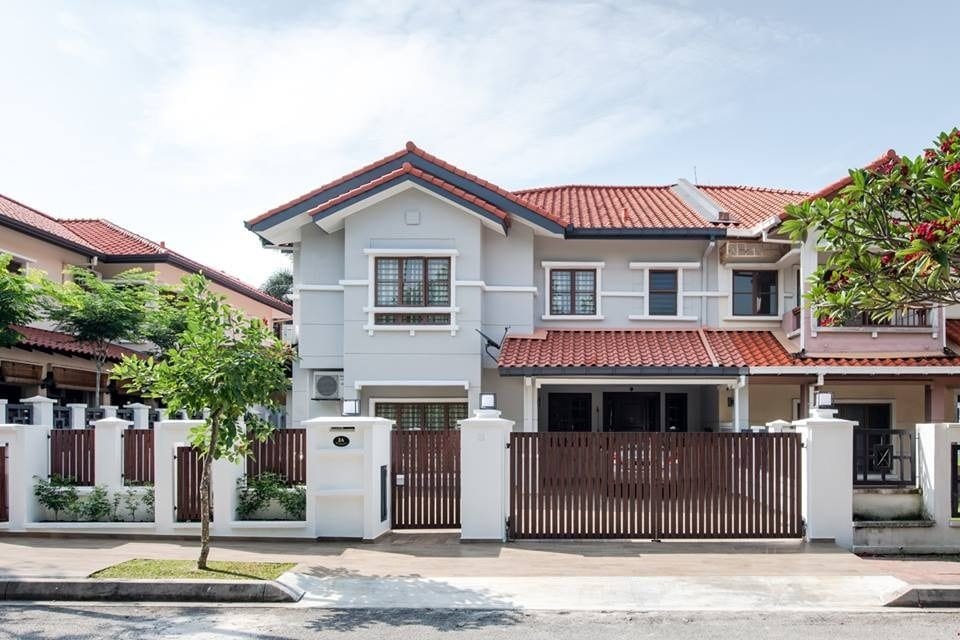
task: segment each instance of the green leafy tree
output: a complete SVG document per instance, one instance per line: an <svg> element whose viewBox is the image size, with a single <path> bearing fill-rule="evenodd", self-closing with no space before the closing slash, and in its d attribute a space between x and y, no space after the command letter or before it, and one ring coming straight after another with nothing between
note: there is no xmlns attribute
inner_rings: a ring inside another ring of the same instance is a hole
<svg viewBox="0 0 960 640"><path fill-rule="evenodd" d="M190 416L209 409L209 418L190 432L190 441L202 458L200 490L201 510L201 549L197 565L199 569L206 569L209 552L210 481L212 460L223 458L238 461L248 454L252 436L262 441L268 437L274 427L247 412L248 406L259 405L276 408L276 397L288 388L287 365L292 356L290 350L274 337L268 327L258 319L250 319L225 303L223 298L209 290L207 281L200 275L186 277L178 305L186 326L174 343L159 359L127 357L113 369L113 375L128 389L164 400L171 411L185 410Z"/></svg>
<svg viewBox="0 0 960 640"><path fill-rule="evenodd" d="M154 355L162 357L162 354L174 346L179 335L186 327L186 322L181 312L182 294L180 286L166 285L160 285L159 294L156 307L147 315L143 329L143 335L145 339L154 345Z"/></svg>
<svg viewBox="0 0 960 640"><path fill-rule="evenodd" d="M99 407L102 373L110 344L118 341L137 342L144 340L144 328L149 314L157 307L158 299L154 275L138 269L128 270L111 279L102 279L94 272L86 268L71 266L64 272L70 277L63 284L47 283L42 301L46 316L60 331L73 336L75 341L92 345L96 370L96 389L95 406Z"/></svg>
<svg viewBox="0 0 960 640"><path fill-rule="evenodd" d="M839 324L857 313L866 312L875 320L888 320L899 310L920 309L960 303L960 196L960 132L956 128L948 133L941 133L932 147L914 159L893 154L867 168L849 171L851 182L832 197L818 199L789 207L782 228L793 240L802 240L815 232L819 250L827 253L826 263L818 268L812 277L809 297L819 318L826 324Z"/></svg>
<svg viewBox="0 0 960 640"><path fill-rule="evenodd" d="M10 347L20 340L20 334L9 327L13 325L25 325L37 318L41 277L39 274L25 274L12 268L12 255L0 253L0 347Z"/></svg>
<svg viewBox="0 0 960 640"><path fill-rule="evenodd" d="M292 272L288 269L280 269L271 274L261 287L261 290L270 296L279 300L289 303L291 299L293 284L293 277Z"/></svg>

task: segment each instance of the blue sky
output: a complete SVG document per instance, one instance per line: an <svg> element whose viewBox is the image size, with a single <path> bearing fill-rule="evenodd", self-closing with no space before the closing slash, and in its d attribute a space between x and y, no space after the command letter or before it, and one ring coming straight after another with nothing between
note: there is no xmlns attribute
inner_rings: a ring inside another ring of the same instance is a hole
<svg viewBox="0 0 960 640"><path fill-rule="evenodd" d="M241 221L402 146L406 140L507 188L569 183L658 184L695 176L704 184L741 184L816 189L891 147L915 155L941 130L960 124L960 84L956 80L956 27L960 22L960 2L747 2L451 2L358 0L346 3L128 2L0 2L0 80L0 192L61 217L106 217L206 263L257 283L285 259L263 250Z"/></svg>

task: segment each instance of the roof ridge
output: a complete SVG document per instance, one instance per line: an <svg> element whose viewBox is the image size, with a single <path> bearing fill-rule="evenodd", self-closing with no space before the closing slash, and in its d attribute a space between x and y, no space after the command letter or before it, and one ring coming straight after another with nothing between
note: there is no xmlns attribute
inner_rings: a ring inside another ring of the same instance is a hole
<svg viewBox="0 0 960 640"><path fill-rule="evenodd" d="M563 189L573 189L577 188L584 189L668 189L676 185L676 183L658 185L626 185L604 184L574 183L572 184L564 184L552 186L545 186L514 190L512 193L516 195Z"/></svg>
<svg viewBox="0 0 960 640"><path fill-rule="evenodd" d="M718 185L708 184L695 184L696 188L715 189L734 189L747 191L779 193L793 195L809 195L813 192L787 188L743 185L729 184Z"/></svg>

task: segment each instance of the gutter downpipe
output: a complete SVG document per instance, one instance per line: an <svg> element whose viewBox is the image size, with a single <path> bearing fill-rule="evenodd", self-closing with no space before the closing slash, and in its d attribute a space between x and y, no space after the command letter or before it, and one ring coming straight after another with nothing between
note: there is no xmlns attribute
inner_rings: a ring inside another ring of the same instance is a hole
<svg viewBox="0 0 960 640"><path fill-rule="evenodd" d="M701 291L707 291L707 258L716 246L716 240L710 240L701 258ZM708 298L705 296L700 296L700 315L701 321L706 318L707 312Z"/></svg>
<svg viewBox="0 0 960 640"><path fill-rule="evenodd" d="M740 395L739 391L746 386L747 380L745 375L740 375L737 383L730 386L734 393L734 405L733 403L734 413L733 419L734 425L734 431L738 433L741 431L740 424Z"/></svg>

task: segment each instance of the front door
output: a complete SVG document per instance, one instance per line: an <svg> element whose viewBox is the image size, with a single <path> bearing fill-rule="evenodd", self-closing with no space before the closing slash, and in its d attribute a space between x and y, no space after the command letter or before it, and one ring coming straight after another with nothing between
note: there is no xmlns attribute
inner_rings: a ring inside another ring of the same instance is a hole
<svg viewBox="0 0 960 640"><path fill-rule="evenodd" d="M660 432L660 394L656 392L609 392L603 394L604 418L604 431L651 432Z"/></svg>

